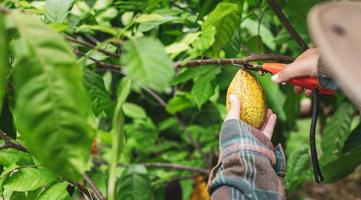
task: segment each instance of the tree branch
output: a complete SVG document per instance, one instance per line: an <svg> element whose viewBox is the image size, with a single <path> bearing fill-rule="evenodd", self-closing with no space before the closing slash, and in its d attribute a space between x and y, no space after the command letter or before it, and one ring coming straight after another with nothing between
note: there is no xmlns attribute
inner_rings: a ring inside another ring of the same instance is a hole
<svg viewBox="0 0 361 200"><path fill-rule="evenodd" d="M182 67L186 66L188 67L192 67L209 64L217 65L238 64L243 64L256 61L260 61L279 62L283 62L288 63L293 61L294 60L292 57L284 55L272 54L264 54L262 55L251 55L247 57L239 59L240 58L235 58L215 59L205 59L191 60L185 63L179 62L175 64L175 67Z"/></svg>
<svg viewBox="0 0 361 200"><path fill-rule="evenodd" d="M96 46L85 41L78 40L70 36L65 36L65 39L69 41L83 46L88 48L93 49L102 53L108 56L118 58L121 56L118 54L107 51Z"/></svg>
<svg viewBox="0 0 361 200"><path fill-rule="evenodd" d="M83 177L85 181L90 187L94 192L96 196L98 199L99 200L105 200L105 198L101 192L93 182L88 175L84 174Z"/></svg>
<svg viewBox="0 0 361 200"><path fill-rule="evenodd" d="M6 133L1 130L0 131L0 137L3 141L4 139L5 145L2 146L3 150L5 148L13 148L23 152L29 153L29 150L28 152L27 148L20 144L13 141L13 138L9 137Z"/></svg>
<svg viewBox="0 0 361 200"><path fill-rule="evenodd" d="M117 70L118 72L118 69L120 74L120 67L122 66L113 64L103 62L96 59L90 56L89 56L82 52L76 49L73 49L73 50L78 56L82 56L88 59L93 61L94 62L99 66L106 69L113 70Z"/></svg>
<svg viewBox="0 0 361 200"><path fill-rule="evenodd" d="M277 0L267 0L268 2L268 3L278 18L283 26L290 34L300 47L302 51L306 51L309 48L307 44L295 30L293 26L292 26L280 7L276 1Z"/></svg>

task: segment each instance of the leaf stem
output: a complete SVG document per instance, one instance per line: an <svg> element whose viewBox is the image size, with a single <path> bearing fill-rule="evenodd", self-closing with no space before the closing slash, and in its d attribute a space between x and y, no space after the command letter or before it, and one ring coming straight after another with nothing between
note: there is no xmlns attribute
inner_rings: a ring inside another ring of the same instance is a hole
<svg viewBox="0 0 361 200"><path fill-rule="evenodd" d="M69 36L65 36L65 39L71 42L87 47L91 49L93 49L102 53L108 56L118 58L120 57L120 55L115 53L110 52L100 48L92 44L82 40L79 40L73 37Z"/></svg>

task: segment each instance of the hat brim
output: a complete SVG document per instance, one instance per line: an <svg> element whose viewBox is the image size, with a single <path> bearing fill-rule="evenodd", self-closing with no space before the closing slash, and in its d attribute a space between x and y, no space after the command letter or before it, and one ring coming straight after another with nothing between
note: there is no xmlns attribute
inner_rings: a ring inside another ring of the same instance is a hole
<svg viewBox="0 0 361 200"><path fill-rule="evenodd" d="M334 2L332 3L323 3L312 8L308 16L308 21L309 31L314 42L316 43L320 50L322 60L337 83L350 99L358 105L361 106L361 2Z"/></svg>

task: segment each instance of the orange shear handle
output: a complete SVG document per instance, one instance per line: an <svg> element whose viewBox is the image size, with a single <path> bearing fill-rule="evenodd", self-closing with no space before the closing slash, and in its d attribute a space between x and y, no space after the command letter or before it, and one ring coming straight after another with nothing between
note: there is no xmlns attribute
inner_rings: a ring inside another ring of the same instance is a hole
<svg viewBox="0 0 361 200"><path fill-rule="evenodd" d="M318 78L316 77L308 76L310 77L299 77L290 79L288 82L289 83L295 86L298 86L303 88L313 90L318 88L321 94L331 95L335 93L335 90L323 88L321 88ZM265 63L262 65L262 69L272 74L276 74L287 66L287 64L279 63Z"/></svg>

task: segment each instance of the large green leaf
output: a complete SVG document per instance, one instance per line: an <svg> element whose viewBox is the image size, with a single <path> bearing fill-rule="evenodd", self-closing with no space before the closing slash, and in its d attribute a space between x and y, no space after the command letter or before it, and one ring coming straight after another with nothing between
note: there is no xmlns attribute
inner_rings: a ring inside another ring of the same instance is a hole
<svg viewBox="0 0 361 200"><path fill-rule="evenodd" d="M307 173L310 169L311 165L309 152L308 154L308 148L302 148L292 151L289 156L288 155L287 166L287 171L285 179L286 187L287 187L287 191L291 192L294 191L300 187L303 183L307 177Z"/></svg>
<svg viewBox="0 0 361 200"><path fill-rule="evenodd" d="M122 61L125 70L133 82L134 86L138 87L142 85L145 85L157 91L164 91L172 77L173 77L174 71L171 60L167 56L164 49L163 45L159 41L152 38L142 37L144 38L135 38L128 41L124 44L125 53L122 57Z"/></svg>
<svg viewBox="0 0 361 200"><path fill-rule="evenodd" d="M4 166L9 166L13 164L32 164L32 158L30 154L14 149L4 149L0 151L0 164Z"/></svg>
<svg viewBox="0 0 361 200"><path fill-rule="evenodd" d="M282 121L286 121L286 115L284 109L283 111L283 107L285 100L285 96L280 89L280 86L271 81L270 75L266 74L267 75L260 76L256 76L258 80L264 91L267 101L268 105L273 111L273 112L277 114L277 118Z"/></svg>
<svg viewBox="0 0 361 200"><path fill-rule="evenodd" d="M185 82L191 79L195 78L204 74L215 68L216 68L216 66L210 65L206 65L204 66L196 67L192 68L188 68L181 72L180 74L175 77L175 79L171 81L171 84L177 84Z"/></svg>
<svg viewBox="0 0 361 200"><path fill-rule="evenodd" d="M337 159L340 155L344 146L344 144L351 132L351 128L352 116L355 112L355 108L349 103L345 102L338 108L332 118L327 122L324 134L322 140L321 145L323 153L320 159L322 165L327 164Z"/></svg>
<svg viewBox="0 0 361 200"><path fill-rule="evenodd" d="M130 117L135 119L138 118L146 118L147 116L147 115L144 109L140 106L136 104L130 103L124 103L123 107L123 111L125 115L125 116Z"/></svg>
<svg viewBox="0 0 361 200"><path fill-rule="evenodd" d="M106 90L102 77L94 72L88 69L85 72L84 76L85 86L91 100L93 112L97 117L102 116L107 116L105 117L110 118L112 117L113 109L114 108L113 103L109 95Z"/></svg>
<svg viewBox="0 0 361 200"><path fill-rule="evenodd" d="M111 157L111 161L109 169L108 190L108 199L111 200L118 199L115 192L116 182L117 179L116 174L116 170L118 163L120 154L122 149L124 145L124 120L123 107L124 103L130 92L131 82L129 78L125 77L120 83L118 90L118 94L117 103L114 111L112 125L112 144Z"/></svg>
<svg viewBox="0 0 361 200"><path fill-rule="evenodd" d="M50 22L63 23L70 11L70 9L72 6L74 2L74 0L46 0L45 12L45 16Z"/></svg>
<svg viewBox="0 0 361 200"><path fill-rule="evenodd" d="M9 69L8 62L8 46L6 38L7 38L6 32L5 19L4 14L0 12L0 59L0 114L1 112L3 103L3 99L5 94L7 83L7 78Z"/></svg>
<svg viewBox="0 0 361 200"><path fill-rule="evenodd" d="M194 105L191 94L187 93L178 92L177 96L176 96L169 100L166 106L166 111L172 114L185 109Z"/></svg>
<svg viewBox="0 0 361 200"><path fill-rule="evenodd" d="M257 35L261 36L262 40L266 46L272 50L276 49L275 48L274 37L271 31L264 25L260 22L258 22L249 18L242 23L242 28L244 28L248 30L251 34L252 35Z"/></svg>
<svg viewBox="0 0 361 200"><path fill-rule="evenodd" d="M16 97L16 102L14 114L17 128L30 151L45 166L67 178L73 180L79 180L82 174L87 168L87 164L89 156L93 133L88 122L90 114L90 106L83 83L83 77L81 68L77 63L74 54L61 35L58 34L40 22L38 18L20 13L15 11L11 16L12 23L16 26L19 36L15 48L16 61L14 74Z"/></svg>
<svg viewBox="0 0 361 200"><path fill-rule="evenodd" d="M342 154L335 160L327 164L322 166L322 171L326 182L334 182L343 178L351 173L361 162L361 124L359 124L351 133L347 140L344 144L342 151Z"/></svg>
<svg viewBox="0 0 361 200"><path fill-rule="evenodd" d="M199 108L207 101L208 101L210 97L214 94L214 88L212 84L212 80L222 71L218 67L211 70L207 73L204 76L200 77L194 81L194 85L191 91L191 93L196 103Z"/></svg>
<svg viewBox="0 0 361 200"><path fill-rule="evenodd" d="M67 198L68 197L67 186L70 185L66 182L60 182L62 183L57 183L51 186L41 193L37 200L62 200Z"/></svg>
<svg viewBox="0 0 361 200"><path fill-rule="evenodd" d="M46 185L56 180L56 176L52 173L49 171L45 169L31 168L21 168L13 173L5 180L4 185L3 185L5 189L13 191L31 191Z"/></svg>
<svg viewBox="0 0 361 200"><path fill-rule="evenodd" d="M202 26L202 30L207 30L209 27L214 26L216 30L215 40L214 45L215 49L218 50L230 41L235 31L239 28L240 22L239 9L237 5L236 4L223 2L224 3L219 3L215 9L208 15Z"/></svg>
<svg viewBox="0 0 361 200"><path fill-rule="evenodd" d="M127 168L127 169L121 177L120 176L119 183L117 189L118 195L118 199L127 200L145 200L152 199L151 190L150 180L148 176L147 172L144 166L138 165L134 165Z"/></svg>

